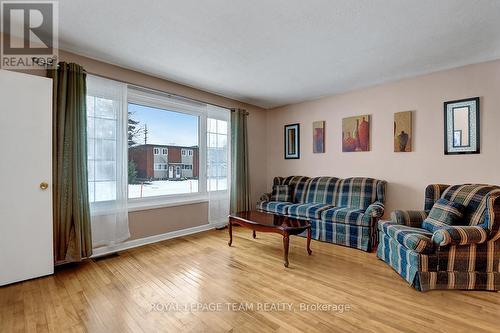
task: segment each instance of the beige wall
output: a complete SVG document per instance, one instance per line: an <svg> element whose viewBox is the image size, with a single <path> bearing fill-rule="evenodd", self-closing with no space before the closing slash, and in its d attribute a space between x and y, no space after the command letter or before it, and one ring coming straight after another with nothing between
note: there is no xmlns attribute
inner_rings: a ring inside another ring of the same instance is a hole
<svg viewBox="0 0 500 333"><path fill-rule="evenodd" d="M137 239L183 229L207 224L208 218L208 203L194 204L179 206L129 212L129 223L131 239Z"/></svg>
<svg viewBox="0 0 500 333"><path fill-rule="evenodd" d="M272 177L279 175L302 175L311 176L328 175L340 177L365 176L384 179L389 182L387 200L388 211L398 208L419 209L423 206L425 186L431 183L452 183L475 182L500 184L500 60L440 72L312 101L269 110L267 114L267 185L269 191ZM444 156L444 135L443 102L475 96L481 96L481 155ZM341 153L342 117L372 114L371 137L372 152ZM393 153L393 114L398 111L414 110L414 153ZM301 160L283 160L283 125L297 122L301 123ZM326 154L312 154L312 121L326 120Z"/></svg>

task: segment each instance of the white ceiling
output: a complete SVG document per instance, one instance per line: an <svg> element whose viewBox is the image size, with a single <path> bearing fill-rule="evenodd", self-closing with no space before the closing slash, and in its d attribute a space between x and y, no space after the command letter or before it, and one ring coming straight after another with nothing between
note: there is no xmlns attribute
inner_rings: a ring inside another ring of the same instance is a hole
<svg viewBox="0 0 500 333"><path fill-rule="evenodd" d="M233 0L148 0L65 0L60 2L60 46L64 49L245 102L267 108L298 102L425 73L500 58L500 0Z"/></svg>

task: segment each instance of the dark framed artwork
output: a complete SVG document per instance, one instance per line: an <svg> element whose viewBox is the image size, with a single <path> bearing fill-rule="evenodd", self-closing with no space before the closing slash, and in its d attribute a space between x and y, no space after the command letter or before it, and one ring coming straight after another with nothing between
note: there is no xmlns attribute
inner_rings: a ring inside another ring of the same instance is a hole
<svg viewBox="0 0 500 333"><path fill-rule="evenodd" d="M446 155L457 154L476 154L480 153L480 97L444 102L444 152Z"/></svg>
<svg viewBox="0 0 500 333"><path fill-rule="evenodd" d="M300 159L300 124L290 124L284 126L284 159Z"/></svg>

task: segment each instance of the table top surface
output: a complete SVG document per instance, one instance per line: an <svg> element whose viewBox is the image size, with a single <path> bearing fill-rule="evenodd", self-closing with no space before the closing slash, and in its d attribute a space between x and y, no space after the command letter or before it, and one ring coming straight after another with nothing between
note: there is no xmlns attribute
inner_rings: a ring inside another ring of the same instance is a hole
<svg viewBox="0 0 500 333"><path fill-rule="evenodd" d="M262 211L244 211L229 215L232 218L244 222L244 223L276 228L285 229L304 229L310 226L310 222L306 220L297 219L280 215L275 214Z"/></svg>

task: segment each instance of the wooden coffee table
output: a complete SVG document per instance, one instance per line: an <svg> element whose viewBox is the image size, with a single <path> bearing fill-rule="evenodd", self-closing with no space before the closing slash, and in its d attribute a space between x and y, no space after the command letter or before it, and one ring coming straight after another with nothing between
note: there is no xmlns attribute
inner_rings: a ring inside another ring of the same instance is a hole
<svg viewBox="0 0 500 333"><path fill-rule="evenodd" d="M288 267L289 263L288 259L289 245L289 235L297 235L307 230L307 251L310 256L312 252L310 248L311 236L311 227L309 221L296 219L288 217L260 211L243 211L229 216L229 240L228 245L231 246L232 242L232 225L239 225L253 230L253 238L256 238L256 231L263 232L277 233L283 235L284 259L284 266Z"/></svg>

